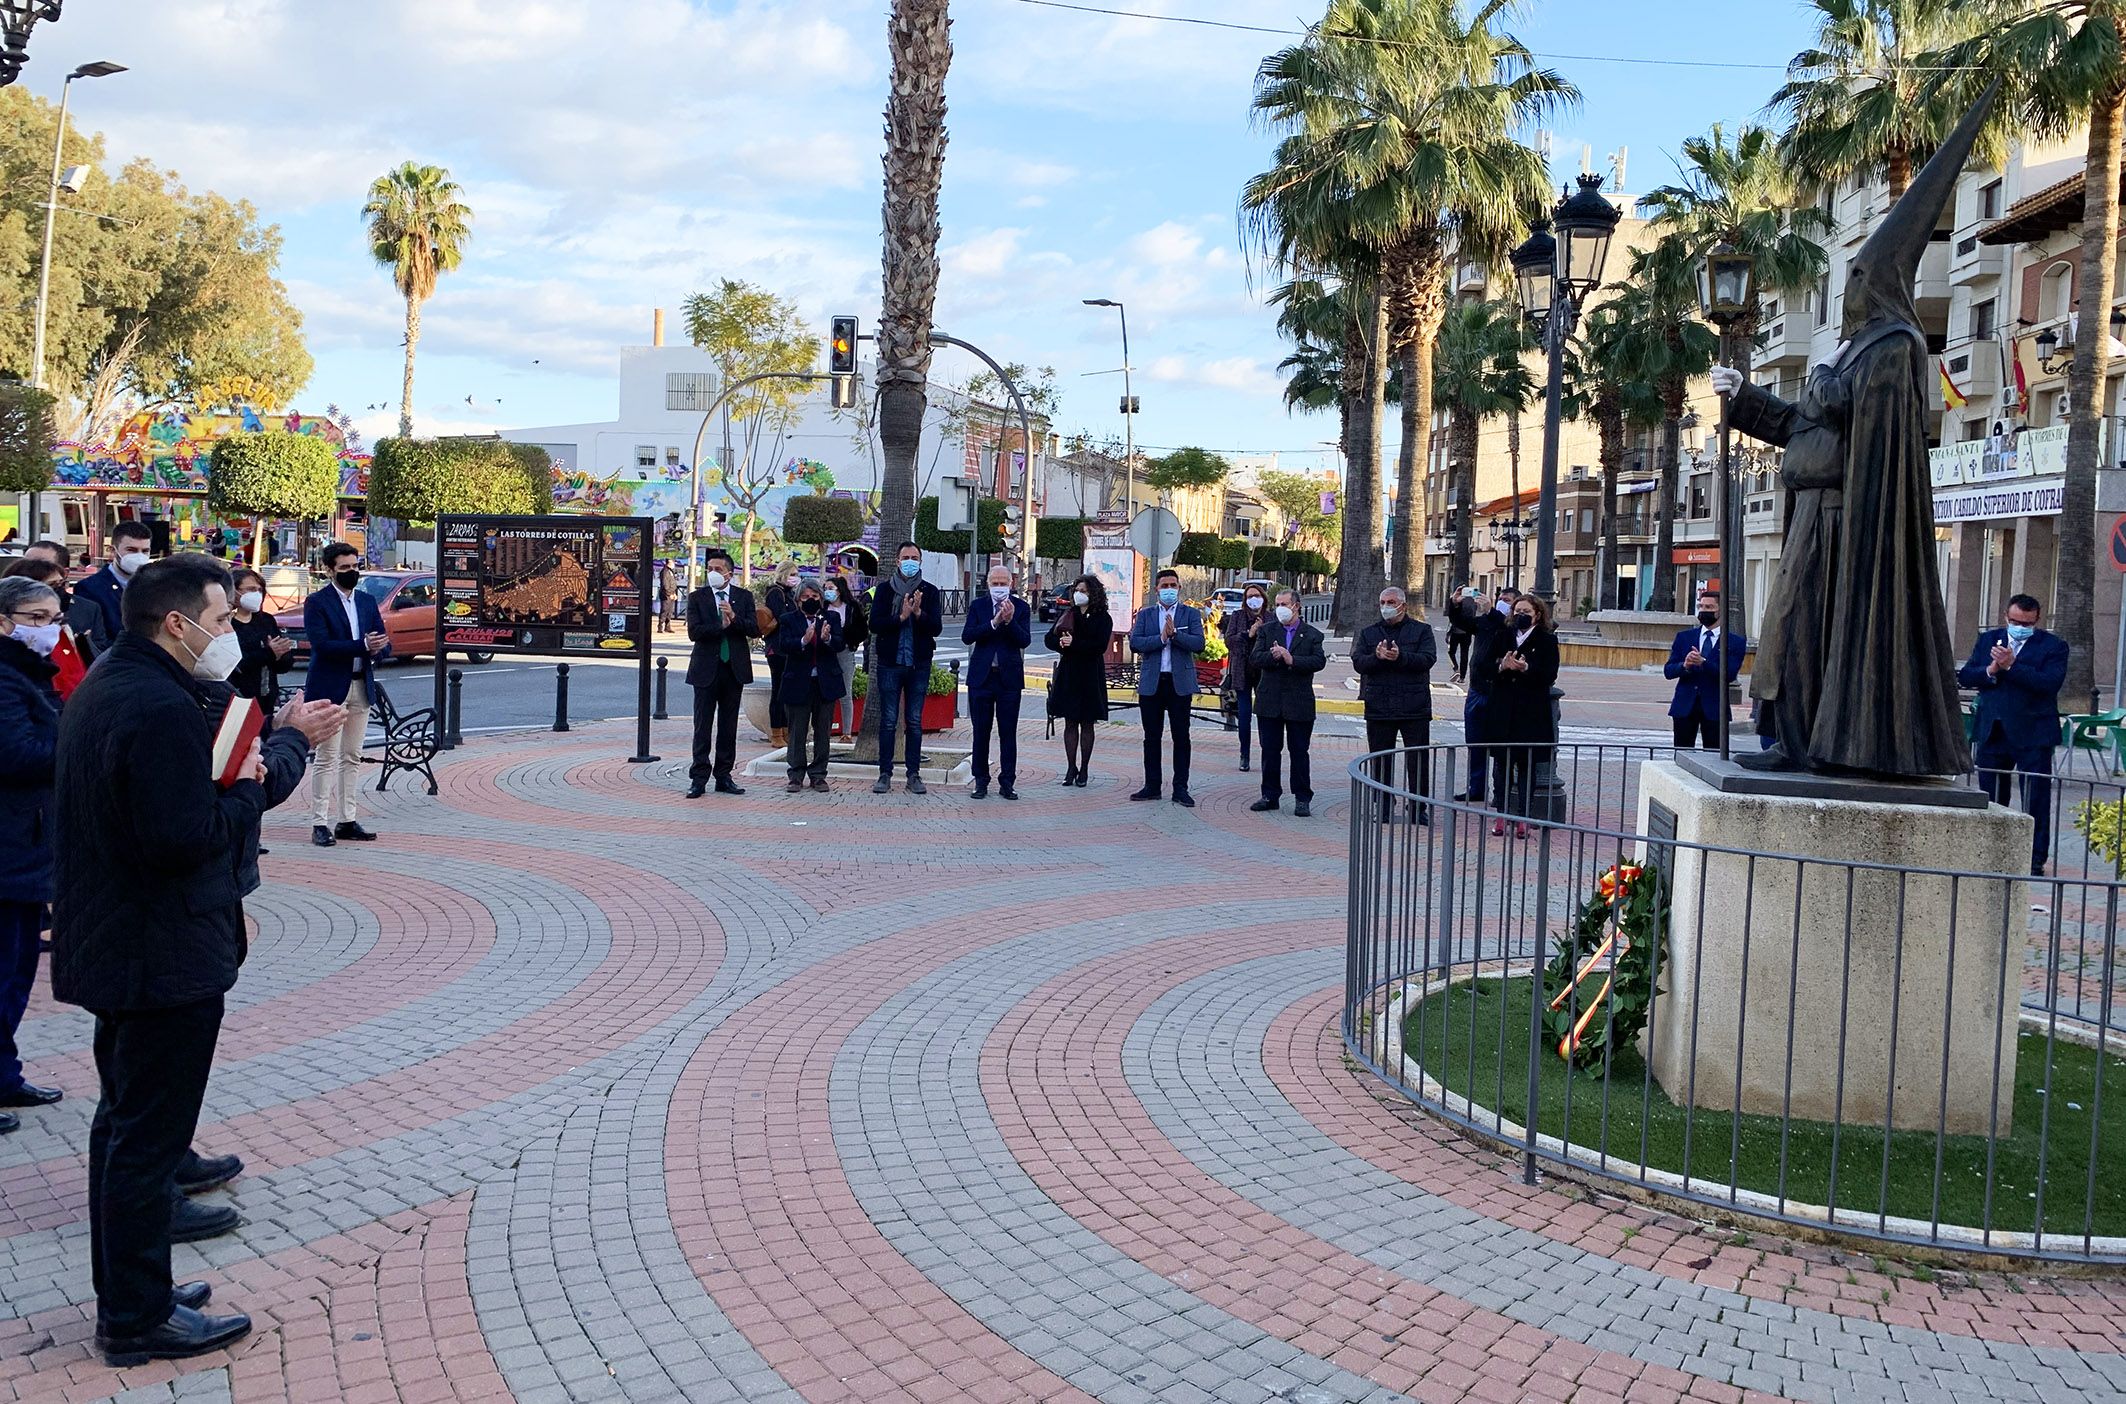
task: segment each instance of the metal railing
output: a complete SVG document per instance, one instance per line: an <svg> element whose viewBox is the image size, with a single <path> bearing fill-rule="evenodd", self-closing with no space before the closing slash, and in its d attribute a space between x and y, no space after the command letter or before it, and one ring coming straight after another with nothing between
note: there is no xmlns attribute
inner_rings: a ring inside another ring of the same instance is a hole
<svg viewBox="0 0 2126 1404"><path fill-rule="evenodd" d="M1979 809L1937 809L1903 841L1858 837L1824 858L1760 851L1754 831L1725 846L1675 837L1673 771L1646 778L1670 747L1589 744L1548 747L1435 747L1363 757L1353 764L1344 1042L1358 1060L1432 1114L1519 1152L1531 1184L1540 1162L1733 1214L1903 1244L2059 1261L2126 1262L2126 1029L2118 933L2124 885L2076 825L2083 806L2120 806L2126 787L2111 779L2042 776L2035 806L2051 821L2051 876L2028 875L2028 830L1986 824ZM1993 872L1914 862L1960 823L1992 835ZM1485 800L1463 800L1473 762L1491 771Z"/></svg>

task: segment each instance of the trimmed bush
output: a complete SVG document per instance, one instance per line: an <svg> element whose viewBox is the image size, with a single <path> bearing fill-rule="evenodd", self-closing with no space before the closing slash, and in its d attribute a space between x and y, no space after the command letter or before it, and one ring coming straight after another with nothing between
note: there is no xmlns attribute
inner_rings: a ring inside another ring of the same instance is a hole
<svg viewBox="0 0 2126 1404"><path fill-rule="evenodd" d="M553 503L550 469L544 450L491 439L383 439L376 444L366 508L373 515L431 524L442 514L479 513L537 515L551 512Z"/></svg>
<svg viewBox="0 0 2126 1404"><path fill-rule="evenodd" d="M228 435L214 443L209 464L207 505L216 514L315 522L334 511L340 482L339 463L333 445L321 436L279 431Z"/></svg>
<svg viewBox="0 0 2126 1404"><path fill-rule="evenodd" d="M52 414L54 397L25 383L0 382L0 493L37 493L52 486L52 448L56 434Z"/></svg>
<svg viewBox="0 0 2126 1404"><path fill-rule="evenodd" d="M855 498L834 498L818 496L798 496L789 500L785 507L781 536L787 542L822 546L860 540L864 527L862 503Z"/></svg>
<svg viewBox="0 0 2126 1404"><path fill-rule="evenodd" d="M1183 532L1171 564L1179 567L1217 568L1222 555L1222 543L1215 533L1201 532Z"/></svg>
<svg viewBox="0 0 2126 1404"><path fill-rule="evenodd" d="M1245 538L1226 538L1219 542L1216 564L1216 568L1232 571L1246 571L1251 563L1252 547Z"/></svg>
<svg viewBox="0 0 2126 1404"><path fill-rule="evenodd" d="M1285 568L1288 553L1284 547L1275 545L1258 545L1252 550L1251 565L1257 574L1272 578Z"/></svg>
<svg viewBox="0 0 2126 1404"><path fill-rule="evenodd" d="M1036 530L1036 555L1041 559L1057 561L1082 561L1084 541L1083 532L1088 520L1081 517L1044 517L1038 520Z"/></svg>
<svg viewBox="0 0 2126 1404"><path fill-rule="evenodd" d="M975 549L984 555L1000 553L1003 548L999 528L1003 521L1004 502L993 499L979 499L977 505L977 531L979 546L971 545L968 531L942 531L937 528L938 500L933 496L919 499L910 536L922 550L963 557Z"/></svg>

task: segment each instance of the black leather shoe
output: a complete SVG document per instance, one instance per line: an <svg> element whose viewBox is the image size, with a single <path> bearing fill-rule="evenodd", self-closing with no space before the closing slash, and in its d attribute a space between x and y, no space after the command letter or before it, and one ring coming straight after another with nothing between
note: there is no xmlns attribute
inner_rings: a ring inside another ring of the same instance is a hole
<svg viewBox="0 0 2126 1404"><path fill-rule="evenodd" d="M1081 769L1077 774L1074 782L1076 787L1083 788L1087 786L1088 780L1088 773Z"/></svg>
<svg viewBox="0 0 2126 1404"><path fill-rule="evenodd" d="M367 830L357 822L348 821L338 824L334 831L334 836L336 840L365 842L376 840L377 834Z"/></svg>
<svg viewBox="0 0 2126 1404"><path fill-rule="evenodd" d="M1154 801L1161 797L1160 791L1155 788L1147 787L1131 794L1129 798L1133 801Z"/></svg>
<svg viewBox="0 0 2126 1404"><path fill-rule="evenodd" d="M0 1108L24 1108L50 1105L61 1101L64 1095L60 1089L35 1086L26 1082L21 1084L11 1092L0 1094Z"/></svg>
<svg viewBox="0 0 2126 1404"><path fill-rule="evenodd" d="M707 791L706 782L696 781L691 783L684 797L690 799L697 799L703 797Z"/></svg>
<svg viewBox="0 0 2126 1404"><path fill-rule="evenodd" d="M987 798L989 786L985 783L977 783L971 792L970 798L978 800Z"/></svg>
<svg viewBox="0 0 2126 1404"><path fill-rule="evenodd" d="M0 1135L12 1133L19 1129L19 1118L12 1113L0 1112Z"/></svg>
<svg viewBox="0 0 2126 1404"><path fill-rule="evenodd" d="M1244 773L1251 771L1251 765L1250 760L1246 757L1242 757L1239 763L1239 770Z"/></svg>
<svg viewBox="0 0 2126 1404"><path fill-rule="evenodd" d="M259 855L263 856L271 854L271 850L268 846L261 845L257 851Z"/></svg>
<svg viewBox="0 0 2126 1404"><path fill-rule="evenodd" d="M315 846L324 847L334 846L336 841L331 830L325 826L319 825L312 828L312 841Z"/></svg>
<svg viewBox="0 0 2126 1404"><path fill-rule="evenodd" d="M1280 801L1275 799L1261 798L1251 804L1248 809L1252 812L1273 812L1279 809Z"/></svg>
<svg viewBox="0 0 2126 1404"><path fill-rule="evenodd" d="M172 1243L196 1242L217 1237L233 1231L242 1221L239 1212L231 1206L201 1204L180 1195L173 1195L170 1236Z"/></svg>
<svg viewBox="0 0 2126 1404"><path fill-rule="evenodd" d="M1310 801L1297 801L1293 812L1295 817L1311 817Z"/></svg>
<svg viewBox="0 0 2126 1404"><path fill-rule="evenodd" d="M715 781L714 788L717 794L742 795L746 793L745 789L728 779L719 778Z"/></svg>
<svg viewBox="0 0 2126 1404"><path fill-rule="evenodd" d="M1190 808L1195 807L1196 802L1186 790L1177 790L1172 794L1172 799L1175 804Z"/></svg>
<svg viewBox="0 0 2126 1404"><path fill-rule="evenodd" d="M176 1173L175 1184L180 1192L188 1195L202 1193L219 1187L237 1177L244 1169L243 1161L235 1155L204 1157L188 1150Z"/></svg>
<svg viewBox="0 0 2126 1404"><path fill-rule="evenodd" d="M1006 785L1000 785L998 792L1002 798L1008 801L1015 801L1019 798L1014 787Z"/></svg>
<svg viewBox="0 0 2126 1404"><path fill-rule="evenodd" d="M251 1319L242 1313L209 1317L192 1308L177 1306L166 1321L149 1332L131 1337L109 1337L99 1331L95 1340L107 1363L114 1368L130 1368L158 1359L183 1359L205 1354L233 1342L251 1331Z"/></svg>
<svg viewBox="0 0 2126 1404"><path fill-rule="evenodd" d="M197 1312L211 1299L211 1285L204 1281L195 1281L174 1285L172 1293L173 1306L186 1308Z"/></svg>

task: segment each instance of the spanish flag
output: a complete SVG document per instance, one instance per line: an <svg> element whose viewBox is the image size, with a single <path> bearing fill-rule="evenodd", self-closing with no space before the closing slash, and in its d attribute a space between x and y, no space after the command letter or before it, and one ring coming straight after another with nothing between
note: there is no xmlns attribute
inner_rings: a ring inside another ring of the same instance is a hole
<svg viewBox="0 0 2126 1404"><path fill-rule="evenodd" d="M87 664L70 626L62 626L60 639L51 656L51 662L59 669L53 683L55 690L63 701L70 698L87 673Z"/></svg>
<svg viewBox="0 0 2126 1404"><path fill-rule="evenodd" d="M1938 360L1938 366L1944 403L1947 408L1954 409L1965 407L1969 399L1958 389L1947 368L1945 360Z"/></svg>

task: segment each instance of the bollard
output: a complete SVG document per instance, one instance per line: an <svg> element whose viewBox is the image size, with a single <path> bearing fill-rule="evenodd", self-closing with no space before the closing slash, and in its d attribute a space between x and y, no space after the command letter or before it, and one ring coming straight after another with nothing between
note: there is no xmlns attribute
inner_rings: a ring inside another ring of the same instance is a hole
<svg viewBox="0 0 2126 1404"><path fill-rule="evenodd" d="M568 692L569 666L566 662L556 666L555 718L552 729L556 732L568 732L570 729L568 717Z"/></svg>
<svg viewBox="0 0 2126 1404"><path fill-rule="evenodd" d="M656 661L655 696L652 720L669 720L668 707L668 658L659 657Z"/></svg>
<svg viewBox="0 0 2126 1404"><path fill-rule="evenodd" d="M441 744L443 749L454 749L463 744L462 725L462 691L463 669L454 667L449 670L444 732Z"/></svg>

